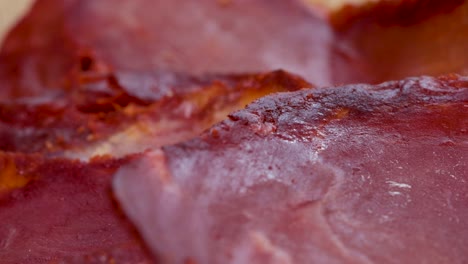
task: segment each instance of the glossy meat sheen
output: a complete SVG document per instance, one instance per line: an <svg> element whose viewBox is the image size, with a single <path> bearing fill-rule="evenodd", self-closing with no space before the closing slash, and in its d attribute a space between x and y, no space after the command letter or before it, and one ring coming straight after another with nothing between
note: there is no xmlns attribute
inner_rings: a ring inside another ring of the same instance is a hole
<svg viewBox="0 0 468 264"><path fill-rule="evenodd" d="M120 160L108 159L100 159L87 163L60 159L46 160L39 156L18 154L14 155L0 153L0 262L5 264L28 263L60 263L64 260L72 264L74 259L81 259L80 263L110 263L113 258L115 263L151 263L150 258L133 227L117 207L110 193L110 178L117 168L129 161L129 158Z"/></svg>
<svg viewBox="0 0 468 264"><path fill-rule="evenodd" d="M377 86L353 85L334 88L305 90L268 96L237 112L196 139L150 152L117 171L113 187L118 200L152 250L165 263L308 263L312 260L317 263L463 263L468 257L468 224L465 220L468 216L468 79L454 75L438 79L423 77L385 83Z"/></svg>
<svg viewBox="0 0 468 264"><path fill-rule="evenodd" d="M222 73L241 73L283 69L306 75L312 83L329 84L331 76L327 64L329 45L332 45L330 28L296 1L245 0L223 1L202 0L197 2L182 0L171 1L127 0L116 1L110 0L41 0L36 2L31 11L6 38L0 54L0 98L39 95L45 89L68 89L70 80L76 79L77 72L84 70L99 73L126 71L149 71L162 70L181 72L189 74Z"/></svg>
<svg viewBox="0 0 468 264"><path fill-rule="evenodd" d="M7 103L0 103L0 150L12 152L38 152L86 159L92 156L110 154L117 156L143 151L147 148L176 143L193 137L226 117L228 113L241 108L255 99L271 93L283 91L292 91L312 86L300 78L282 71L260 74L230 75L226 76L210 75L203 77L195 77L167 72L139 72L125 71L111 75L95 76L91 74L83 75L75 91L67 94L60 93L45 95L38 98L18 100Z"/></svg>

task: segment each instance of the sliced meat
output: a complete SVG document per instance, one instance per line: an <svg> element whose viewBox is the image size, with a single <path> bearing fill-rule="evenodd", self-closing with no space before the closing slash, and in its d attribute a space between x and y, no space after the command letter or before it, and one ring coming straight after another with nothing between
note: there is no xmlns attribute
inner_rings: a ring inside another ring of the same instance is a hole
<svg viewBox="0 0 468 264"><path fill-rule="evenodd" d="M67 72L75 67L75 53L80 52L63 29L67 17L66 13L68 9L74 1L66 0L61 1L57 0L37 0L32 9L8 35L3 42L0 53L0 102L13 97L20 97L38 95L43 94L47 89L54 88L64 88Z"/></svg>
<svg viewBox="0 0 468 264"><path fill-rule="evenodd" d="M458 32L465 32L466 3L462 5L462 0L437 1L433 0L385 1L358 7L349 6L331 14L321 15L315 2L310 0L260 0L250 1L244 0L224 1L204 0L196 2L183 0L161 1L141 0L103 1L83 0L40 0L6 38L0 53L0 97L4 99L42 95L49 90L71 90L73 81L88 73L103 74L124 71L173 71L191 74L256 72L282 68L307 77L308 81L321 85L356 82L376 82L422 74L465 73L464 52L466 38ZM330 23L318 16L330 17Z"/></svg>
<svg viewBox="0 0 468 264"><path fill-rule="evenodd" d="M111 176L119 166L128 162L131 158L121 159L96 159L89 163L61 159L47 160L39 156L19 154L10 154L0 153L0 254L1 262L6 264L23 263L59 263L65 259L69 263L78 258L82 259L81 263L110 263L113 257L118 256L113 263L152 263L151 258L133 227L117 207L111 195ZM106 259L107 262L92 261ZM114 253L118 250L119 254Z"/></svg>
<svg viewBox="0 0 468 264"><path fill-rule="evenodd" d="M282 71L262 74L228 75L229 76L214 75L195 77L168 72L133 72L127 71L109 75L100 76L88 75L80 79L74 92L49 95L0 104L0 149L9 152L46 153L84 159L97 155L111 154L115 157L137 152L153 147L179 142L194 137L213 124L222 120L232 111L243 108L247 104L260 97L271 93L283 91L292 91L311 86L301 78Z"/></svg>
<svg viewBox="0 0 468 264"><path fill-rule="evenodd" d="M312 260L317 263L461 263L467 258L468 216L468 78L453 75L437 79L428 77L413 78L376 85L351 85L333 88L305 90L268 96L235 113L196 139L152 151L124 166L116 174L113 187L118 200L153 252L164 263L308 263Z"/></svg>
<svg viewBox="0 0 468 264"><path fill-rule="evenodd" d="M342 30L352 26L361 24L364 20L375 25L390 25L411 26L421 22L426 22L425 20L438 15L451 12L465 2L464 0L450 0L446 1L428 0L393 0L389 1L381 0L354 0L343 3L329 13L330 22L338 29ZM302 0L306 2L314 0Z"/></svg>
<svg viewBox="0 0 468 264"><path fill-rule="evenodd" d="M463 75L468 74L468 58L465 51L468 41L468 35L459 33L468 31L468 1L460 0L439 1L435 0L414 0L406 1L397 0L393 1L382 1L375 5L355 9L346 7L342 12L336 14L333 20L339 33L336 34L338 43L343 43L338 51L343 51L343 56L336 57L332 61L335 69L344 74L336 75L338 83L345 82L362 82L371 83L389 80L395 80L411 76L429 75L436 76L443 74L457 73ZM351 58L354 61L361 61L360 75L348 70ZM353 54L348 60L345 54Z"/></svg>
<svg viewBox="0 0 468 264"><path fill-rule="evenodd" d="M217 1L207 0L195 2L182 0L172 1L128 0L117 1L71 0L38 0L29 13L6 38L0 56L0 94L2 98L40 95L47 89L70 89L69 83L84 73L102 73L126 71L152 71L163 70L181 72L189 74L222 73L240 73L284 69L309 76L311 81L320 84L329 84L331 76L327 65L328 47L332 44L330 28L296 1L262 0Z"/></svg>

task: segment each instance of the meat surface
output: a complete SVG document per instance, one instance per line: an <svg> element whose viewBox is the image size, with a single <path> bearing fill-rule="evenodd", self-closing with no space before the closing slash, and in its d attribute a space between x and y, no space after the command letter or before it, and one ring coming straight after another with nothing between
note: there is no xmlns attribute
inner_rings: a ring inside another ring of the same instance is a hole
<svg viewBox="0 0 468 264"><path fill-rule="evenodd" d="M80 263L152 263L151 258L133 227L116 205L111 195L111 176L119 166L128 162L132 158L118 159L103 158L84 163L63 159L48 160L38 155L10 154L0 153L0 254L1 262L6 264L27 263L72 263L76 259L80 259Z"/></svg>
<svg viewBox="0 0 468 264"><path fill-rule="evenodd" d="M396 80L410 76L430 75L435 76L443 74L457 73L463 75L468 74L468 68L467 57L464 51L468 41L467 35L462 33L468 31L468 1L458 0L443 1L433 0L415 0L405 1L397 0L395 1L382 1L380 5L354 10L345 9L337 15L335 19L339 29L337 42L347 42L347 49L355 51L356 60L366 62L361 65L361 75L356 75L351 71L346 71L349 66L349 62L344 61L344 65L340 67L341 57L334 59L336 70L345 73L342 75L336 75L338 83L361 82L371 83L389 80ZM355 22L349 24L349 19ZM353 18L346 18L349 16L356 16Z"/></svg>
<svg viewBox="0 0 468 264"><path fill-rule="evenodd" d="M219 1L206 0L195 2L182 0L172 1L128 0L117 1L107 0L100 1L86 0L41 0L36 2L29 13L12 31L5 40L0 55L0 98L41 95L45 89L54 90L70 89L69 82L76 78L76 73L83 70L97 74L126 71L159 71L180 72L190 75L221 73L235 74L283 69L306 75L309 81L322 85L331 83L330 70L327 65L332 34L326 22L319 19L296 1L261 0Z"/></svg>
<svg viewBox="0 0 468 264"><path fill-rule="evenodd" d="M111 154L115 157L142 151L148 148L179 142L193 137L226 117L232 111L240 109L255 99L274 92L291 91L313 86L299 77L282 71L260 74L228 75L209 75L202 77L197 77L167 72L136 72L127 71L109 75L97 76L91 74L83 75L72 91L67 93L54 93L32 98L0 103L0 149L7 152L47 153L53 156L64 156L85 159L98 155Z"/></svg>
<svg viewBox="0 0 468 264"><path fill-rule="evenodd" d="M155 255L164 263L308 263L312 260L317 263L461 263L467 258L468 216L468 78L451 75L439 78L424 77L384 83L380 85L350 85L333 88L305 90L268 96L256 101L243 110L231 114L229 118L193 140L151 151L119 169L114 179L113 189L119 202Z"/></svg>
<svg viewBox="0 0 468 264"><path fill-rule="evenodd" d="M326 16L333 21L335 28L326 19L321 19L316 5L307 0L244 0L224 1L204 0L195 2L183 0L162 1L140 0L102 1L84 0L38 0L24 19L16 26L4 41L0 54L0 99L24 97L43 95L44 90L72 90L70 83L80 78L82 71L100 74L130 71L159 71L180 72L192 75L211 73L244 73L283 69L302 75L309 81L320 86L354 82L378 82L421 74L464 73L466 69L463 49L467 41L462 32L466 31L466 3L462 5L462 0L437 1L433 0L383 1L382 5L374 4L353 8L349 7Z"/></svg>
<svg viewBox="0 0 468 264"><path fill-rule="evenodd" d="M173 143L192 138L214 123L223 119L233 110L241 108L256 98L275 92L296 90L312 86L300 78L282 71L262 74L196 77L165 72L152 73L130 72L81 80L75 91L20 100L0 104L0 198L0 256L4 263L153 263L132 226L114 204L110 188L111 178L115 170L132 159L128 154L140 152L147 148ZM80 162L70 159L49 159L58 156L91 160L87 162ZM92 158L105 154L108 158ZM42 155L27 155L23 153L39 153Z"/></svg>

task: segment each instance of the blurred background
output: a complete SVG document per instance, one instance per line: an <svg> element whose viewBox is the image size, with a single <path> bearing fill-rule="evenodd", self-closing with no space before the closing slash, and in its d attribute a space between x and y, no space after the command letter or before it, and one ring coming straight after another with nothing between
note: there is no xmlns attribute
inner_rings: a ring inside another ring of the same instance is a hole
<svg viewBox="0 0 468 264"><path fill-rule="evenodd" d="M26 12L34 0L0 0L0 40L4 37L8 30L17 20L20 16ZM374 2L378 0L300 0L306 3L321 6L326 9L331 10L337 10L346 3L354 4L356 5L368 2Z"/></svg>

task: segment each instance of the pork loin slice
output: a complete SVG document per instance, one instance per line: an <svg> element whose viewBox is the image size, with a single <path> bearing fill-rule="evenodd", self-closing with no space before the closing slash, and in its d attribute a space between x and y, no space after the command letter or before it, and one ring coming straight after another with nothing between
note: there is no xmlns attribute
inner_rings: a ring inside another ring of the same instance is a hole
<svg viewBox="0 0 468 264"><path fill-rule="evenodd" d="M463 263L468 256L468 174L468 78L448 75L441 78L420 77L385 83L377 86L354 85L277 94L260 99L216 125L196 139L152 151L119 169L115 176L113 188L119 202L153 252L164 263L412 263Z"/></svg>
<svg viewBox="0 0 468 264"><path fill-rule="evenodd" d="M132 225L117 206L111 195L111 177L118 167L128 162L131 158L120 159L100 158L87 163L63 159L48 160L39 155L7 154L0 152L0 255L1 263L9 264L24 263L72 263L76 259L81 259L80 263L139 263L152 263L151 258Z"/></svg>
<svg viewBox="0 0 468 264"><path fill-rule="evenodd" d="M292 91L313 86L301 78L283 71L277 71L269 73L236 75L209 75L194 77L189 75L163 71L153 72L144 72L127 71L114 74L99 76L88 74L78 82L74 90L66 93L47 94L31 99L20 99L0 104L0 149L10 152L45 153L54 156L65 156L87 160L93 156L111 154L116 157L145 150L150 147L157 147L190 139L224 118L231 112L242 108L253 100L271 93L285 91Z"/></svg>

